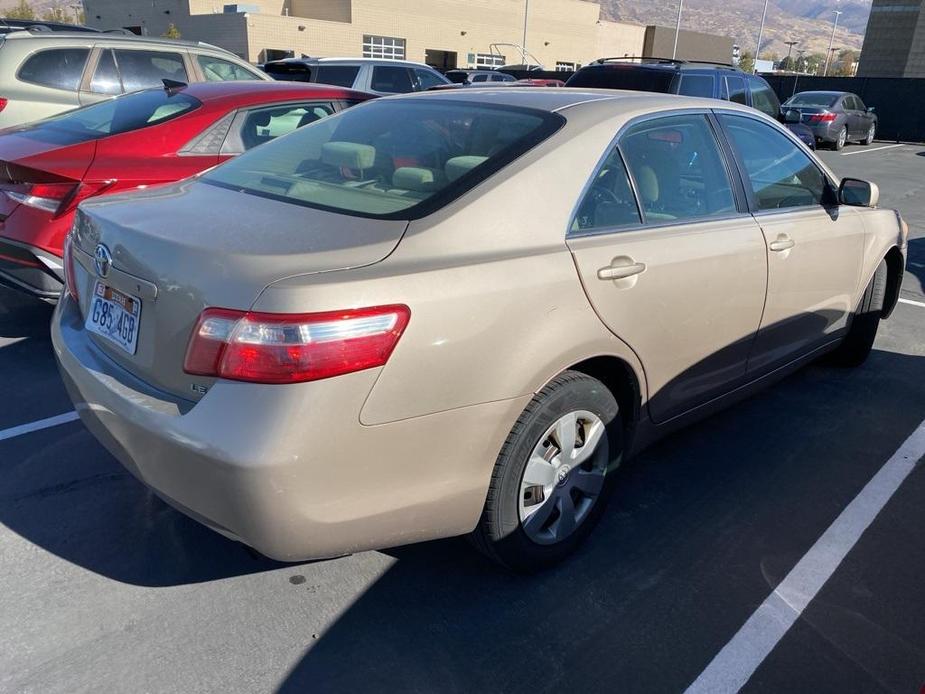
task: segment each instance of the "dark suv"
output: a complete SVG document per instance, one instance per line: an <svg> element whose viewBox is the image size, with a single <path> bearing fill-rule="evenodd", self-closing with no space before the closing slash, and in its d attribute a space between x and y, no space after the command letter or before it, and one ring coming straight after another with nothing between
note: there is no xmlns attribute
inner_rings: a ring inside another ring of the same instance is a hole
<svg viewBox="0 0 925 694"><path fill-rule="evenodd" d="M757 75L747 74L732 65L657 58L624 58L602 58L579 69L566 83L566 87L604 88L646 91L722 99L750 106L776 119L780 119L780 103L775 93L766 81Z"/></svg>

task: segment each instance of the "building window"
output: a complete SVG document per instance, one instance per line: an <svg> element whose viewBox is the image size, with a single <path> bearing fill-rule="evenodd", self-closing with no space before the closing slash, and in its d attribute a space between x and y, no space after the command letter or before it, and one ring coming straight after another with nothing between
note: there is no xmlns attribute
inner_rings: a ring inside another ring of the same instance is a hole
<svg viewBox="0 0 925 694"><path fill-rule="evenodd" d="M470 67L482 69L491 69L501 67L506 64L506 60L505 56L496 54L489 54L477 53L468 55Z"/></svg>
<svg viewBox="0 0 925 694"><path fill-rule="evenodd" d="M574 62L562 61L557 61L555 66L555 70L559 72L573 72L577 70L578 64Z"/></svg>
<svg viewBox="0 0 925 694"><path fill-rule="evenodd" d="M363 40L363 58L370 58L400 60L405 59L405 49L406 43L405 39L390 37L368 35L364 35Z"/></svg>

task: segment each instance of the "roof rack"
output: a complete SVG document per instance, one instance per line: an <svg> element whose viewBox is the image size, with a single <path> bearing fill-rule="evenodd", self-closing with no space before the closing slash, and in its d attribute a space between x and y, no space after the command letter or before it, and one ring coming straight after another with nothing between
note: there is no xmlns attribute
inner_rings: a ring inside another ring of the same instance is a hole
<svg viewBox="0 0 925 694"><path fill-rule="evenodd" d="M627 56L602 57L592 62L598 64L603 64L607 62L620 62L645 61L653 63L674 64L682 64L690 61L678 59L666 58L650 56Z"/></svg>

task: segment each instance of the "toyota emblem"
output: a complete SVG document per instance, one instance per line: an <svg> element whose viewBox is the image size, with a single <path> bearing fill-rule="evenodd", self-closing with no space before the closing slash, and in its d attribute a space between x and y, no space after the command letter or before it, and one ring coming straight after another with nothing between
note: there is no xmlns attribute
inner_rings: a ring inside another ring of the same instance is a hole
<svg viewBox="0 0 925 694"><path fill-rule="evenodd" d="M108 248L103 244L98 244L96 248L94 256L95 264L95 268L99 277L104 278L108 276L112 263L112 257Z"/></svg>

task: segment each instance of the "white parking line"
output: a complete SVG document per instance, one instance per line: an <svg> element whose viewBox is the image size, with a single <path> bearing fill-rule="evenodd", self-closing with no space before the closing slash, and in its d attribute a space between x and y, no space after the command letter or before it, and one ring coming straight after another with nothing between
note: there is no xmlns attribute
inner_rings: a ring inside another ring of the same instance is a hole
<svg viewBox="0 0 925 694"><path fill-rule="evenodd" d="M686 690L688 694L738 692L800 616L802 612L831 576L858 540L925 454L925 420L912 434L851 502L699 676Z"/></svg>
<svg viewBox="0 0 925 694"><path fill-rule="evenodd" d="M863 153L867 153L879 151L904 146L903 144L894 144L872 148L868 148L846 152L841 153L841 156L846 156Z"/></svg>
<svg viewBox="0 0 925 694"><path fill-rule="evenodd" d="M56 426L77 420L79 417L76 411L71 411L59 415L10 428L4 430L0 430L0 441L12 438L29 433Z"/></svg>
<svg viewBox="0 0 925 694"><path fill-rule="evenodd" d="M899 298L897 302L925 308L925 303L917 301L901 298Z"/></svg>

